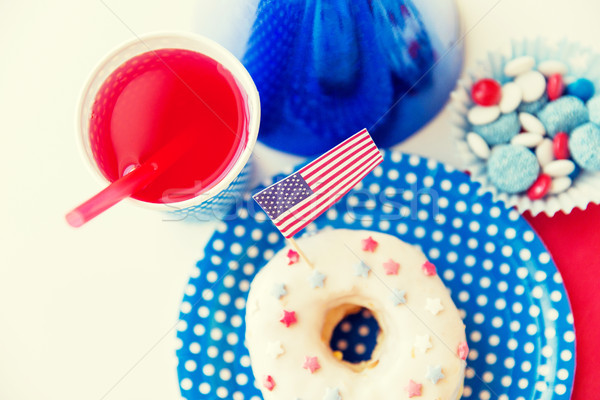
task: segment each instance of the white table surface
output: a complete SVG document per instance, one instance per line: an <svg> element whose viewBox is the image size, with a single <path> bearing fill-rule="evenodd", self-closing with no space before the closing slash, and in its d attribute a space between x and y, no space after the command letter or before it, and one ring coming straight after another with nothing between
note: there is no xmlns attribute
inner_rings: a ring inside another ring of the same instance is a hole
<svg viewBox="0 0 600 400"><path fill-rule="evenodd" d="M36 1L0 1L0 124L2 128L0 146L0 400L37 399L179 399L176 373L175 324L184 285L212 230L212 226L166 221L159 215L125 202L78 231L68 227L64 220L65 212L101 188L85 167L75 139L74 114L80 88L99 59L114 46L138 34L159 30L190 30L213 37L238 54L241 48L238 37L248 30L240 0L156 1L78 0ZM466 65L508 42L510 37L543 35L550 38L568 37L598 50L600 2L589 0L458 0L466 34ZM449 149L449 112L445 110L416 136L398 148L429 156L456 165L457 161ZM298 160L260 146L261 168L265 174Z"/></svg>

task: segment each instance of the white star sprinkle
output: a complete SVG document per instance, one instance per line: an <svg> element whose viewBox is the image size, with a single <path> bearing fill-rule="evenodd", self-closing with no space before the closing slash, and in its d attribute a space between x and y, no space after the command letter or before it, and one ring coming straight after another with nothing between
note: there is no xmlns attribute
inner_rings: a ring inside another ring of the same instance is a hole
<svg viewBox="0 0 600 400"><path fill-rule="evenodd" d="M445 308L442 306L441 301L439 298L427 298L426 300L426 304L425 309L426 309L432 313L434 315L436 315Z"/></svg>
<svg viewBox="0 0 600 400"><path fill-rule="evenodd" d="M274 341L276 342L271 342L267 344L267 349L266 351L268 356L272 357L274 359L278 358L280 355L284 354L285 351L282 345L281 341Z"/></svg>
<svg viewBox="0 0 600 400"><path fill-rule="evenodd" d="M432 347L429 334L424 334L426 335L416 335L414 344L413 347L421 351L421 353L426 353L428 349Z"/></svg>

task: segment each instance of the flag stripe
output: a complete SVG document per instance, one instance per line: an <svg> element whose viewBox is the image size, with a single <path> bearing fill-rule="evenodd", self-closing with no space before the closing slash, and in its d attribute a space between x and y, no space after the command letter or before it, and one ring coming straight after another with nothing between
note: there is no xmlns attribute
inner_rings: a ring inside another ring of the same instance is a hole
<svg viewBox="0 0 600 400"><path fill-rule="evenodd" d="M371 163L375 161L380 160L376 165L380 163L382 159L381 155L379 154L363 161L362 163L351 170L346 172L344 176L328 189L322 191L316 192L302 203L302 206L293 210L281 220L276 222L276 227L283 229L296 222L300 214L304 215L310 208L314 208L320 204L322 199L329 198L329 193L334 194L338 192L339 188L345 186L349 180L352 180L357 174L361 174L365 168L365 166L370 166ZM324 193L327 197L323 197Z"/></svg>
<svg viewBox="0 0 600 400"><path fill-rule="evenodd" d="M342 197L379 164L383 161L383 157L366 129L351 136L295 173L277 182L253 196L285 237L290 238L324 212ZM286 181L291 178L290 183Z"/></svg>
<svg viewBox="0 0 600 400"><path fill-rule="evenodd" d="M329 201L322 204L304 219L298 223L286 229L282 230L284 237L288 238L293 236L311 222L323 213L356 185L361 180L375 167L382 162L381 156L379 159L375 159L368 165L367 169L363 171L356 177L346 185L341 188L335 195L330 196Z"/></svg>
<svg viewBox="0 0 600 400"><path fill-rule="evenodd" d="M282 220L277 222L276 224L282 231L287 229L298 222L307 224L311 221L305 221L305 216L329 198L336 195L340 190L347 186L349 181L353 180L357 175L366 174L373 168L382 161L381 153L377 153L340 177L330 189L316 192L303 202L303 206L295 210L289 214ZM314 199L321 193L328 193L327 197ZM375 162L377 163L370 169L367 169ZM298 216L299 213L304 213L300 216Z"/></svg>
<svg viewBox="0 0 600 400"><path fill-rule="evenodd" d="M298 171L305 177L309 177L317 170L323 165L327 164L331 159L344 152L356 145L356 143L367 137L371 142L372 140L365 129L349 138L312 162Z"/></svg>
<svg viewBox="0 0 600 400"><path fill-rule="evenodd" d="M300 202L294 206L279 215L273 222L278 226L287 220L288 217L306 208L311 206L311 199L320 192L331 190L349 175L357 170L362 164L354 164L350 170L347 170L337 174L322 185L311 189L313 190L314 194ZM373 154L369 154L371 158L374 156L380 155L379 151L375 151ZM362 157L355 162L369 161Z"/></svg>
<svg viewBox="0 0 600 400"><path fill-rule="evenodd" d="M342 155L330 166L329 165L316 173L310 178L305 177L301 172L301 175L311 187L321 186L325 181L329 180L332 175L335 176L340 170L356 161L369 156L369 153L378 151L367 143L346 156Z"/></svg>
<svg viewBox="0 0 600 400"><path fill-rule="evenodd" d="M314 207L305 214L297 219L296 223L292 223L290 226L281 229L282 233L287 237L291 231L296 232L302 229L311 222L328 209L349 191L355 185L361 180L376 166L382 161L375 159L363 170L349 180L346 185L340 187L332 194L328 194L328 196L321 201Z"/></svg>

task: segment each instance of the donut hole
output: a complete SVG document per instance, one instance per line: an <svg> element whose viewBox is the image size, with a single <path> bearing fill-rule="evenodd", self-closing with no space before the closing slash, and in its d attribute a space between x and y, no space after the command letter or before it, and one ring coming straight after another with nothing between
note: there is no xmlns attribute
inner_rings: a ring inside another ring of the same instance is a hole
<svg viewBox="0 0 600 400"><path fill-rule="evenodd" d="M323 338L326 344L328 342L335 358L342 362L350 364L351 368L357 372L376 365L378 361L373 358L374 351L377 345L381 331L378 320L369 309L358 305L350 304L344 304L329 310L326 316L326 323L323 330Z"/></svg>

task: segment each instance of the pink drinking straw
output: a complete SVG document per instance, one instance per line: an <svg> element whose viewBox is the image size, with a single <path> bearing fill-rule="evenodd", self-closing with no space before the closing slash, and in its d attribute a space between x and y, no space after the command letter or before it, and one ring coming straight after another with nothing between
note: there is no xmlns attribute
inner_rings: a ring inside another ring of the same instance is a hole
<svg viewBox="0 0 600 400"><path fill-rule="evenodd" d="M147 186L163 172L169 168L188 151L197 135L178 135L145 162L125 175L113 182L106 188L73 210L66 214L66 219L69 224L74 227L79 227L124 199L141 190Z"/></svg>

